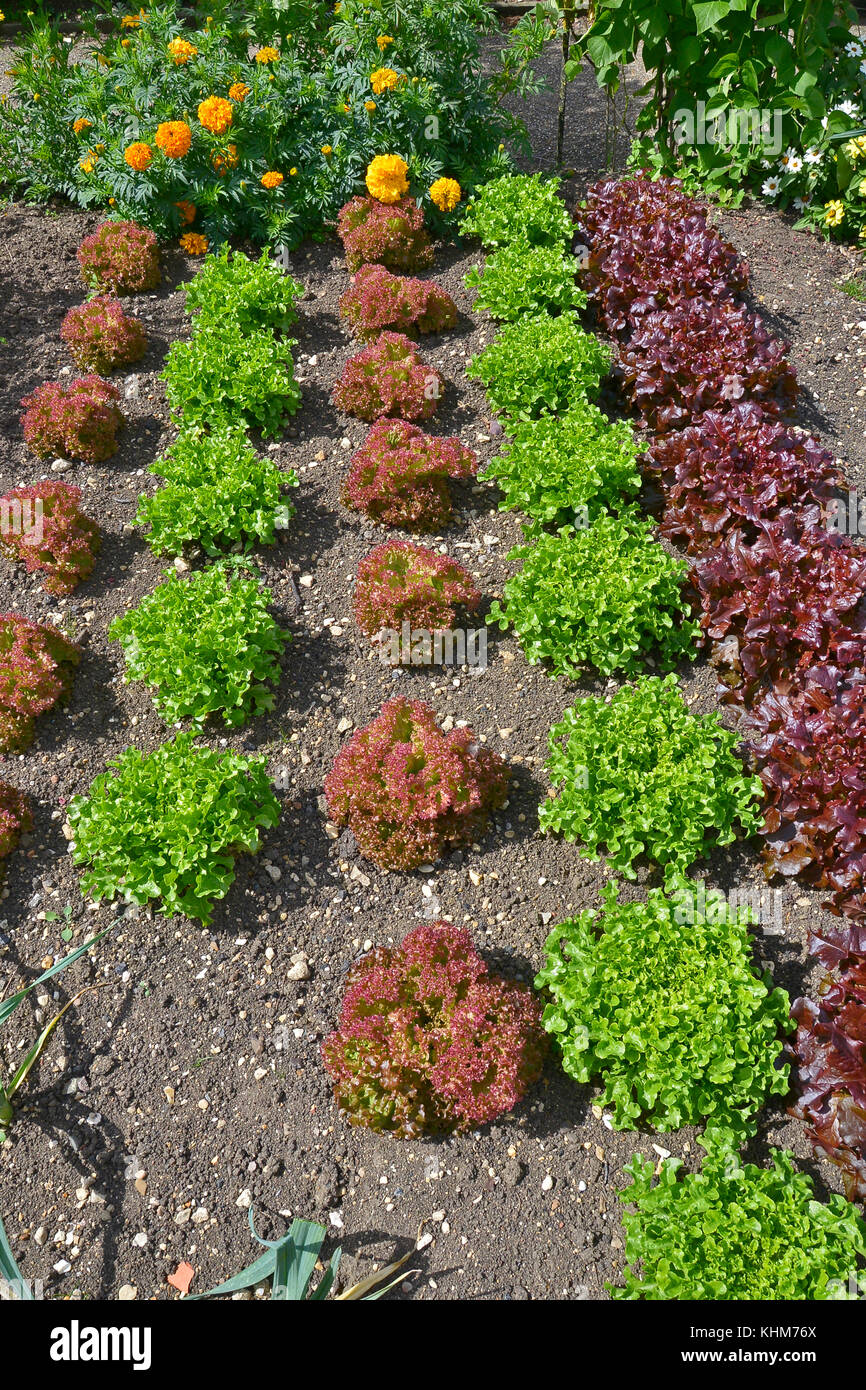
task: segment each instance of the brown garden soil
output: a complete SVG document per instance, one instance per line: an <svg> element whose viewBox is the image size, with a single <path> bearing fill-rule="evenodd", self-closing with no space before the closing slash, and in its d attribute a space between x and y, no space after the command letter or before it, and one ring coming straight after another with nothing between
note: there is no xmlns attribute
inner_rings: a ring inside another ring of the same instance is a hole
<svg viewBox="0 0 866 1390"><path fill-rule="evenodd" d="M695 1132L617 1134L604 1126L591 1089L569 1081L552 1058L541 1081L517 1110L492 1127L445 1142L403 1142L347 1126L332 1100L319 1049L338 1016L345 973L371 943L395 943L416 923L439 916L467 926L490 963L529 982L542 964L548 925L597 902L606 871L537 829L548 729L576 697L615 685L555 681L527 663L514 637L490 632L488 670L393 673L374 655L350 616L357 563L384 534L340 506L339 487L367 428L333 409L330 390L355 346L338 318L338 300L349 282L337 242L302 248L291 267L306 287L296 353L304 405L271 453L281 467L298 471L297 514L281 544L256 552L276 617L292 634L274 710L239 732L208 731L210 744L266 753L284 811L258 857L239 859L237 880L208 927L134 908L88 905L62 833L66 804L131 743L153 750L168 734L143 687L124 685L120 647L106 638L110 622L153 590L164 568L132 525L137 495L158 485L147 469L173 436L159 375L167 346L188 331L181 288L196 264L169 248L160 291L132 301L151 338L117 455L104 466L76 465L65 473L104 532L103 548L92 578L59 603L9 562L0 566L0 608L60 623L85 649L68 707L41 718L32 750L3 761L0 775L30 794L36 827L8 863L0 915L0 997L71 948L60 936L68 913L73 944L114 923L91 957L54 982L52 1009L87 982L103 984L70 1011L23 1094L10 1140L0 1150L0 1212L24 1276L44 1279L49 1298L178 1297L165 1281L182 1259L195 1267L194 1293L216 1284L257 1257L246 1219L251 1202L264 1235L282 1234L289 1214L321 1219L345 1251L342 1277L347 1283L411 1249L420 1222L434 1238L410 1263L413 1274L389 1297L425 1299L599 1299L620 1278L624 1256L617 1195L626 1161L657 1146L696 1165ZM430 702L447 726L464 720L513 767L513 795L480 846L421 873L382 873L359 857L351 835L327 826L321 785L339 747L397 693ZM866 311L837 288L851 268L850 253L820 244L762 208L721 216L722 226L752 265L755 303L791 345L803 388L801 417L844 459L853 485L864 486ZM49 471L24 448L19 422L21 396L71 366L58 334L62 315L82 298L74 250L99 217L65 209L12 205L0 219L2 489L35 482ZM461 306L458 331L425 341L423 352L450 382L434 431L458 435L486 461L496 449L484 394L464 373L468 360L494 333L489 318L472 313L462 278L479 251L439 247L434 274ZM469 566L489 602L509 576L508 549L522 538L517 516L498 512L496 488L480 483L455 488L455 524L431 543ZM812 983L805 933L823 917L818 895L783 884L784 936L759 934L756 952L793 996ZM750 1156L762 1161L772 1143L792 1148L822 1194L840 1187L833 1167L814 1161L804 1131L777 1102L766 1109ZM740 889L763 882L755 844L737 844L696 867L714 886ZM716 709L713 674L702 658L680 675L694 710ZM5 1069L38 1028L33 1001L5 1028ZM308 979L286 978L299 951L309 960Z"/></svg>

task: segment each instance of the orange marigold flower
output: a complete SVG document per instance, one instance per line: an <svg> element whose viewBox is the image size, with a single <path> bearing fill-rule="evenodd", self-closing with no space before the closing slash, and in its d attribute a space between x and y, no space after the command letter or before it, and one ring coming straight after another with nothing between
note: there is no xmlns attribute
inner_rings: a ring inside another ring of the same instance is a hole
<svg viewBox="0 0 866 1390"><path fill-rule="evenodd" d="M73 129L76 135L83 133L86 129L91 128L92 124L87 118L79 117L73 122Z"/></svg>
<svg viewBox="0 0 866 1390"><path fill-rule="evenodd" d="M261 181L262 185L267 189L272 189L281 185L284 181L284 177L282 173L275 171L268 171L262 176Z"/></svg>
<svg viewBox="0 0 866 1390"><path fill-rule="evenodd" d="M279 50L269 46L265 46L256 51L254 56L257 63L262 64L266 64L278 61L280 57Z"/></svg>
<svg viewBox="0 0 866 1390"><path fill-rule="evenodd" d="M371 74L370 82L374 93L377 97L387 90L392 90L399 86L402 80L399 73L392 69L384 67L376 70Z"/></svg>
<svg viewBox="0 0 866 1390"><path fill-rule="evenodd" d="M159 124L155 137L155 144L168 158L183 158L190 150L192 136L190 128L184 121L172 121Z"/></svg>
<svg viewBox="0 0 866 1390"><path fill-rule="evenodd" d="M183 220L183 225L190 225L195 219L197 210L194 204L187 200L180 200L175 205L181 213Z"/></svg>
<svg viewBox="0 0 866 1390"><path fill-rule="evenodd" d="M121 46L125 47L125 48L129 46L131 41L129 38L123 38L121 41Z"/></svg>
<svg viewBox="0 0 866 1390"><path fill-rule="evenodd" d="M440 210L445 213L451 212L458 206L462 199L462 190L460 184L452 178L443 177L435 181L429 190L431 199Z"/></svg>
<svg viewBox="0 0 866 1390"><path fill-rule="evenodd" d="M238 163L238 157L237 146L234 144L229 144L224 152L215 152L212 158L212 164L216 172L222 177L231 169L235 168Z"/></svg>
<svg viewBox="0 0 866 1390"><path fill-rule="evenodd" d="M145 171L150 165L152 161L152 152L150 147L146 142L137 141L129 145L124 152L125 161L131 168L139 172Z"/></svg>
<svg viewBox="0 0 866 1390"><path fill-rule="evenodd" d="M233 109L231 103L225 99L214 95L207 98L199 104L197 112L198 120L203 127L213 133L219 135L223 134L231 127L233 116Z"/></svg>
<svg viewBox="0 0 866 1390"><path fill-rule="evenodd" d="M179 38L175 38L168 43L168 52L174 60L175 65L184 65L189 62L192 58L198 54L197 48L185 39Z"/></svg>
<svg viewBox="0 0 866 1390"><path fill-rule="evenodd" d="M249 86L240 80L232 84L229 88L228 95L231 100L237 102L243 102L251 90Z"/></svg>
<svg viewBox="0 0 866 1390"><path fill-rule="evenodd" d="M202 234L194 232L189 232L182 235L179 240L179 245L191 255L203 255L207 252L209 243L207 238Z"/></svg>

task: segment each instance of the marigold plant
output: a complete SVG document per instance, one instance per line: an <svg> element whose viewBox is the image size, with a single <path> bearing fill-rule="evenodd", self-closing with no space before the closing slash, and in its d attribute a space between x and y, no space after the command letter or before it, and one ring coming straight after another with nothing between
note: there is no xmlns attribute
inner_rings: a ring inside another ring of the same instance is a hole
<svg viewBox="0 0 866 1390"><path fill-rule="evenodd" d="M13 489L0 499L4 517L20 515L28 518L28 525L4 526L0 534L0 548L12 559L23 561L28 572L41 572L43 587L52 594L68 594L92 572L101 541L98 523L80 510L81 492L79 488L58 480L40 482L33 486Z"/></svg>
<svg viewBox="0 0 866 1390"><path fill-rule="evenodd" d="M19 753L25 751L33 741L35 718L49 710L70 691L74 669L80 661L81 650L53 626L37 624L16 613L0 613L0 752Z"/></svg>
<svg viewBox="0 0 866 1390"><path fill-rule="evenodd" d="M431 186L429 192L431 200L441 212L446 214L455 210L462 201L462 190L458 181L452 178L444 177L435 181Z"/></svg>
<svg viewBox="0 0 866 1390"><path fill-rule="evenodd" d="M58 382L44 383L21 402L25 409L21 422L26 444L41 459L56 454L90 463L102 462L111 457L118 448L116 433L124 426L124 417L117 403L120 398L118 389L98 376L92 374L72 381L69 385Z"/></svg>
<svg viewBox="0 0 866 1390"><path fill-rule="evenodd" d="M385 703L379 716L367 727L358 731L337 756L324 785L328 808L334 821L351 829L361 854L383 868L410 870L479 839L486 829L492 812L500 808L508 796L509 774L507 766L495 751L480 745L469 727L440 732L433 709L423 703L397 699Z"/></svg>
<svg viewBox="0 0 866 1390"><path fill-rule="evenodd" d="M403 334L383 331L377 341L349 360L333 392L334 404L346 413L369 422L392 415L410 421L431 418L435 413L445 388L445 380L436 369L424 364L414 344Z"/></svg>
<svg viewBox="0 0 866 1390"><path fill-rule="evenodd" d="M209 97L199 104L197 111L198 120L203 128L214 134L221 135L228 131L232 124L233 116L233 108L231 102L223 98L214 95Z"/></svg>
<svg viewBox="0 0 866 1390"><path fill-rule="evenodd" d="M540 1075L547 1049L536 1002L527 986L490 974L487 966L474 949L469 932L445 922L417 926L396 949L377 948L349 970L338 1030L324 1041L322 1054L339 1105L351 1123L406 1138L471 1130L513 1109Z"/></svg>
<svg viewBox="0 0 866 1390"><path fill-rule="evenodd" d="M395 155L382 155L374 158L367 169L365 182L370 195L383 204L390 205L398 203L409 193L408 166L403 159Z"/></svg>
<svg viewBox="0 0 866 1390"><path fill-rule="evenodd" d="M176 159L185 157L190 151L192 140L192 131L186 122L176 120L161 123L158 127L154 138L154 142L167 158Z"/></svg>
<svg viewBox="0 0 866 1390"><path fill-rule="evenodd" d="M433 281L395 276L381 265L365 265L359 269L352 284L340 300L340 312L350 323L361 340L376 337L384 330L398 331L413 336L417 334L437 333L456 327L458 318L457 307L450 295Z"/></svg>
<svg viewBox="0 0 866 1390"><path fill-rule="evenodd" d="M393 69L386 67L382 67L371 73L370 83L375 95L380 97L384 92L394 90L407 79Z"/></svg>
<svg viewBox="0 0 866 1390"><path fill-rule="evenodd" d="M153 159L152 151L148 143L137 141L128 145L124 152L124 159L131 168L137 172L145 172L150 166Z"/></svg>
<svg viewBox="0 0 866 1390"><path fill-rule="evenodd" d="M384 629L400 631L406 621L412 629L443 630L452 628L456 621L456 609L459 604L471 612L479 607L481 595L468 571L457 562L414 543L403 541L389 541L375 548L360 563L355 587L353 611L358 626L369 638L374 638Z"/></svg>
<svg viewBox="0 0 866 1390"><path fill-rule="evenodd" d="M157 240L153 232L130 221L118 221L102 223L94 233L83 240L77 253L82 278L87 285L97 290L123 294L153 289L160 283L161 276Z"/></svg>
<svg viewBox="0 0 866 1390"><path fill-rule="evenodd" d="M394 271L409 271L430 268L434 258L433 244L424 224L424 214L411 197L404 198L389 207L370 197L356 197L344 206L339 215L337 230L345 250L348 267L353 273L366 263L382 264Z"/></svg>
<svg viewBox="0 0 866 1390"><path fill-rule="evenodd" d="M373 426L360 450L354 456L340 496L344 504L367 515L379 523L419 532L435 532L447 525L453 514L447 479L464 479L475 475L478 465L477 457L456 438L433 437L403 420L381 420Z"/></svg>
<svg viewBox="0 0 866 1390"><path fill-rule="evenodd" d="M61 326L61 337L67 344L76 365L84 370L102 375L141 359L147 350L147 337L139 319L125 314L119 300L109 295L100 295L68 311Z"/></svg>

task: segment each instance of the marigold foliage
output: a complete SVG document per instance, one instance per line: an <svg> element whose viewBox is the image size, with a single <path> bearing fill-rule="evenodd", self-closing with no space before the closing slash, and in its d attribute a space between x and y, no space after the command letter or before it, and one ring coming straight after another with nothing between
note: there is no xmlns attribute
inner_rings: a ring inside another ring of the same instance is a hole
<svg viewBox="0 0 866 1390"><path fill-rule="evenodd" d="M86 371L104 375L118 367L130 364L141 359L147 350L147 337L139 319L125 315L120 301L109 295L100 295L68 311L61 326L61 335L78 367Z"/></svg>
<svg viewBox="0 0 866 1390"><path fill-rule="evenodd" d="M384 330L398 331L414 337L416 334L439 333L457 326L458 309L450 295L435 282L392 275L383 265L365 265L358 271L353 283L340 300L340 313L349 321L358 337L365 340L376 337Z"/></svg>
<svg viewBox="0 0 866 1390"><path fill-rule="evenodd" d="M666 670L685 657L693 660L700 627L688 618L690 607L680 588L688 567L684 561L668 554L652 535L652 524L632 514L616 517L601 511L588 527L577 529L565 527L554 535L538 534L532 544L514 549L507 558L524 562L519 572L504 585L504 606L495 600L488 618L502 629L513 626L531 664L549 660L552 674L576 678L590 665L606 676L616 671L639 672L649 654Z"/></svg>
<svg viewBox="0 0 866 1390"><path fill-rule="evenodd" d="M0 613L0 752L21 753L33 742L35 717L50 710L70 690L74 668L80 660L81 650L52 626L35 624L18 613Z"/></svg>
<svg viewBox="0 0 866 1390"><path fill-rule="evenodd" d="M380 867L409 870L471 843L485 832L492 812L504 805L510 777L506 764L495 752L478 744L470 728L440 732L433 709L422 703L396 699L385 703L379 716L370 725L356 733L337 756L324 785L330 817L351 829L362 854Z"/></svg>
<svg viewBox="0 0 866 1390"><path fill-rule="evenodd" d="M124 426L124 417L116 402L121 398L118 389L98 376L91 373L66 385L60 382L44 383L20 403L26 408L21 420L25 441L33 453L41 459L56 454L90 463L103 462L117 452L116 432Z"/></svg>
<svg viewBox="0 0 866 1390"><path fill-rule="evenodd" d="M616 511L640 490L640 476L635 463L642 450L629 425L622 421L611 422L595 405L578 396L564 414L531 421L518 421L508 426L510 438L486 467L483 477L495 480L501 492L500 510L519 509L536 524L563 526L586 520L602 506Z"/></svg>
<svg viewBox="0 0 866 1390"><path fill-rule="evenodd" d="M125 294L153 289L160 283L161 275L157 240L153 232L130 221L112 221L101 224L93 234L84 239L78 249L77 256L84 283L97 290Z"/></svg>
<svg viewBox="0 0 866 1390"><path fill-rule="evenodd" d="M371 639L385 629L400 631L405 620L412 628L430 631L452 629L455 623L458 604L472 612L479 607L481 595L468 571L457 562L414 543L403 541L389 541L375 548L360 562L355 589L353 613L358 626Z"/></svg>
<svg viewBox="0 0 866 1390"><path fill-rule="evenodd" d="M745 772L737 735L723 728L715 713L695 717L686 705L673 672L666 677L645 676L617 691L609 700L589 697L577 701L550 731L548 771L556 794L539 806L539 828L560 833L569 841L580 841L581 856L595 861L604 845L612 867L634 880L634 861L643 855L670 870L685 872L695 860L715 846L732 843L738 822L747 834L760 828L761 781Z"/></svg>
<svg viewBox="0 0 866 1390"><path fill-rule="evenodd" d="M224 898L234 880L236 856L258 851L261 828L272 828L279 822L279 806L268 778L265 758L212 749L194 742L192 733L181 733L147 755L133 746L109 763L108 770L95 778L87 795L73 798L67 812L73 835L75 865L89 865L81 881L82 890L98 901L120 895L128 902L142 905L153 901L164 915L179 913L209 924L215 902Z"/></svg>
<svg viewBox="0 0 866 1390"><path fill-rule="evenodd" d="M334 402L338 409L363 420L372 421L389 416L397 416L407 421L429 418L434 415L445 388L445 380L437 370L425 364L413 343L403 333L383 332L376 341L348 361L333 393Z"/></svg>
<svg viewBox="0 0 866 1390"><path fill-rule="evenodd" d="M349 271L357 271L362 265L372 263L381 264L395 271L411 271L429 268L433 263L434 254L432 241L424 225L424 215L412 198L404 198L389 207L370 197L356 197L344 206L339 215L337 229L343 243Z"/></svg>
<svg viewBox="0 0 866 1390"><path fill-rule="evenodd" d="M280 680L280 660L288 635L268 612L269 590L260 588L247 562L221 561L187 577L167 570L163 582L136 607L112 621L108 635L122 644L126 663L126 682L141 680L153 688L154 704L167 724L190 718L199 728L210 715L220 714L228 727L238 727L275 705L269 685Z"/></svg>
<svg viewBox="0 0 866 1390"><path fill-rule="evenodd" d="M467 375L483 382L492 407L498 413L518 419L533 419L546 412L555 414L566 410L576 397L596 399L602 378L608 373L611 359L610 350L595 336L586 332L571 313L552 319L548 315L523 317L518 322L506 325L495 340L472 359L467 368Z"/></svg>
<svg viewBox="0 0 866 1390"><path fill-rule="evenodd" d="M601 911L587 910L555 927L546 942L547 962L534 984L550 998L544 1010L544 1026L557 1043L565 1071L578 1082L601 1081L600 1105L611 1108L610 1120L615 1129L635 1129L645 1122L661 1132L705 1122L714 1139L738 1142L754 1130L754 1117L771 1094L785 1095L789 1085L787 1064L782 1065L782 1031L790 1031L788 995L754 967L748 910L731 910L723 893L704 893L703 886L675 875L666 890L650 890L646 902L619 902L619 886L613 881L603 890Z"/></svg>
<svg viewBox="0 0 866 1390"><path fill-rule="evenodd" d="M845 1299L863 1297L858 1270L866 1249L866 1225L856 1208L836 1194L826 1204L817 1202L810 1176L795 1172L791 1154L771 1149L769 1169L743 1163L734 1152L722 1149L709 1153L699 1173L678 1175L683 1166L680 1159L666 1159L655 1182L656 1162L637 1155L626 1169L633 1181L620 1194L620 1200L634 1208L623 1215L628 1263L622 1288L610 1289L615 1298L632 1300L787 1301Z"/></svg>
<svg viewBox="0 0 866 1390"><path fill-rule="evenodd" d="M478 458L456 438L433 437L403 420L383 421L373 426L360 450L354 456L340 496L344 504L367 515L378 523L421 533L438 532L452 519L452 505L447 480L469 478L477 472Z"/></svg>
<svg viewBox="0 0 866 1390"><path fill-rule="evenodd" d="M281 471L269 456L259 456L250 445L243 426L222 424L208 432L197 426L185 426L165 454L149 469L167 482L149 497L141 494L135 524L151 528L145 539L153 552L180 555L187 544L196 543L211 557L236 546L248 551L255 543L274 544L277 530L285 530L295 510L281 489L299 485L295 470Z"/></svg>
<svg viewBox="0 0 866 1390"><path fill-rule="evenodd" d="M60 480L41 482L31 487L13 489L0 499L0 503L14 520L19 507L22 518L27 518L28 525L11 525L0 531L0 549L10 558L24 563L28 573L40 572L45 591L55 594L68 594L92 572L101 543L99 524L80 510L81 490Z"/></svg>
<svg viewBox="0 0 866 1390"><path fill-rule="evenodd" d="M416 927L396 949L376 948L349 971L338 1031L326 1038L321 1052L339 1105L351 1123L404 1138L442 1135L472 1129L511 1111L541 1074L546 1048L537 1004L526 986L489 973L487 965L475 951L469 933L444 921Z"/></svg>

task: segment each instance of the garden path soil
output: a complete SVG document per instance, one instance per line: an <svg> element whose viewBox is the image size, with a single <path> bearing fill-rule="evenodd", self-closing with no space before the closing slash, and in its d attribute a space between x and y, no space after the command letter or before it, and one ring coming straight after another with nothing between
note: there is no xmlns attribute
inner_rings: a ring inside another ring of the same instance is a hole
<svg viewBox="0 0 866 1390"><path fill-rule="evenodd" d="M246 1218L251 1202L262 1234L282 1233L288 1213L322 1219L346 1252L342 1276L348 1281L409 1250L421 1221L434 1239L408 1266L418 1272L390 1298L543 1299L601 1298L624 1264L617 1196L625 1161L658 1145L695 1164L695 1134L613 1134L593 1109L594 1092L564 1078L553 1061L522 1107L493 1127L443 1143L405 1143L349 1128L336 1110L319 1058L320 1041L336 1024L345 972L370 943L395 943L418 921L442 916L467 925L491 962L529 981L542 963L547 924L595 902L606 873L537 829L547 730L577 695L606 689L605 684L556 682L527 664L515 639L491 631L486 672L393 673L375 658L351 619L352 580L359 561L384 533L341 508L338 489L366 427L334 411L329 393L353 346L338 317L338 300L349 281L336 242L301 249L291 268L306 286L297 356L305 403L272 455L298 472L297 514L280 545L256 553L278 620L293 632L274 711L239 733L208 732L211 744L267 753L284 812L258 857L240 859L236 883L208 927L135 909L87 906L63 836L64 806L131 742L152 750L168 733L142 688L123 685L119 646L106 640L110 621L151 591L167 564L152 557L132 524L137 493L157 486L147 468L172 436L158 372L168 344L187 330L180 287L196 264L169 250L160 291L132 302L151 336L148 357L126 382L129 423L117 456L101 467L75 466L61 476L78 485L105 538L93 577L60 603L10 564L0 566L0 607L64 624L85 647L69 706L41 719L32 751L4 761L0 774L32 796L36 829L9 861L0 919L0 996L70 948L60 937L67 912L74 942L115 921L96 953L55 982L59 1001L89 981L104 985L70 1012L25 1091L11 1139L0 1151L0 1212L25 1277L45 1279L48 1298L177 1297L165 1279L183 1259L195 1266L194 1292L212 1286L256 1257ZM359 858L350 834L330 834L321 806L322 782L339 746L394 693L428 700L445 722L465 720L513 765L514 794L480 847L416 874L383 874ZM852 256L795 232L779 215L749 208L719 220L752 265L756 304L791 345L804 390L802 419L844 458L853 485L866 486L864 375L866 312L837 288ZM20 396L70 366L57 332L64 312L83 297L73 253L98 216L14 205L0 219L0 416L2 489L34 482L48 471L24 449L18 420ZM463 375L467 360L494 332L489 319L471 314L462 278L478 251L439 250L434 273L462 308L459 330L424 343L423 353L451 383L435 432L457 434L485 460L495 451L484 393ZM510 573L506 553L521 538L517 517L497 511L495 489L480 483L455 489L456 522L434 542L470 568L490 601ZM782 884L785 934L760 936L757 952L794 996L811 980L805 953L806 930L822 919L818 895ZM761 1160L771 1143L792 1146L822 1192L839 1189L834 1168L813 1161L803 1130L777 1103L766 1110L751 1155ZM763 882L755 847L736 845L701 866L713 886L742 888ZM713 673L703 660L681 675L693 709L715 708ZM6 1066L38 1024L25 1006L6 1030ZM297 952L309 958L308 979L286 979Z"/></svg>

